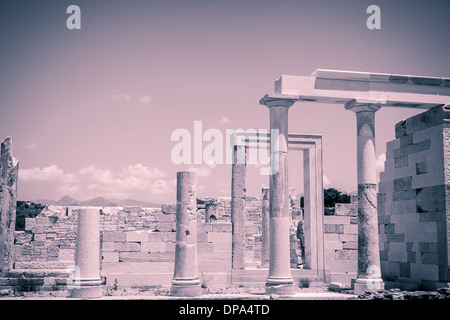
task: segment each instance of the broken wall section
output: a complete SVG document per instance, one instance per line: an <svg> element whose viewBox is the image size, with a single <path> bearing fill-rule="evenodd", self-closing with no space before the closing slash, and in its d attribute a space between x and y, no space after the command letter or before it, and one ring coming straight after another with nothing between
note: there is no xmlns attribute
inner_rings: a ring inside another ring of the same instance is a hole
<svg viewBox="0 0 450 320"><path fill-rule="evenodd" d="M380 247L381 272L387 287L392 286L404 289L435 289L446 285L449 280L449 256L448 249L450 214L450 122L450 106L434 108L398 123L395 129L396 139L387 143L385 171L380 174L378 201L378 215Z"/></svg>

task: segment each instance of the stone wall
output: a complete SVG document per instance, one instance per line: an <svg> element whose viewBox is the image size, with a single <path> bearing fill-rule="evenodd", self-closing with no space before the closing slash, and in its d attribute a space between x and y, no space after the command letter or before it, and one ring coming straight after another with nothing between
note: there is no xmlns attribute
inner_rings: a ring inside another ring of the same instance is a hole
<svg viewBox="0 0 450 320"><path fill-rule="evenodd" d="M170 285L173 275L174 267L176 232L176 207L172 204L167 204L159 208L123 207L98 207L100 216L101 252L101 274L109 287L117 285L122 287L139 286ZM56 275L51 285L63 284L66 275L75 262L75 251L78 207L50 206L36 209L32 205L27 208L21 207L18 211L25 223L15 231L14 258L14 274L21 276L48 274L52 272ZM199 276L203 286L218 286L223 287L231 284L232 226L230 219L230 198L219 198L212 214L216 218L205 220L205 207L198 203L197 231ZM337 204L335 216L325 216L325 248L327 281L337 281L348 284L356 273L357 245L356 204ZM246 212L245 227L246 269L261 269L261 199L247 196L245 208ZM297 236L297 227L302 215L298 201L293 201L291 212L293 216L291 227L291 268L302 267L300 242ZM43 279L33 279L33 283L39 281Z"/></svg>
<svg viewBox="0 0 450 320"><path fill-rule="evenodd" d="M151 284L170 283L173 275L176 227L175 205L163 205L162 208L121 207L98 207L100 214L101 246L101 260L102 276L106 277L107 285L112 285L116 279L119 285L129 286ZM71 268L74 264L78 207L49 206L43 209L35 210L32 205L29 209L22 208L19 213L24 217L25 225L15 231L14 252L14 270L58 270L63 271ZM230 199L219 197L214 219L205 222L203 207L199 205L198 216L198 248L199 272L205 285L211 284L220 285L231 282L231 244ZM246 202L247 215L246 230L246 263L249 268L258 266L261 262L261 200L250 197ZM32 212L31 217L26 217L25 210Z"/></svg>
<svg viewBox="0 0 450 320"><path fill-rule="evenodd" d="M449 280L448 250L450 201L450 125L447 121L450 117L450 111L445 107L437 107L398 123L395 129L396 139L387 143L385 171L380 174L378 201L378 217L379 221L381 272L387 286L394 286L406 289L434 289L445 285Z"/></svg>
<svg viewBox="0 0 450 320"><path fill-rule="evenodd" d="M356 279L358 255L358 236L357 203L352 203L348 204L335 204L335 215L324 215L324 241L326 277L326 282L339 282L347 285L351 285L351 279Z"/></svg>

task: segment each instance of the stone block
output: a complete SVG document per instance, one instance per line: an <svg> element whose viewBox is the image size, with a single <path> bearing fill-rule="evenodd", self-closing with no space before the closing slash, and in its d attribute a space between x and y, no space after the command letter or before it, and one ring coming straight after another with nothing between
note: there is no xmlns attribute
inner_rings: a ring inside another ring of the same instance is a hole
<svg viewBox="0 0 450 320"><path fill-rule="evenodd" d="M350 224L350 217L348 216L324 216L324 224Z"/></svg>
<svg viewBox="0 0 450 320"><path fill-rule="evenodd" d="M130 242L135 242L148 241L149 235L149 231L127 231L129 232L125 232L125 241Z"/></svg>
<svg viewBox="0 0 450 320"><path fill-rule="evenodd" d="M380 215L379 213L378 218L378 222L380 225L389 224L390 222L390 215Z"/></svg>
<svg viewBox="0 0 450 320"><path fill-rule="evenodd" d="M342 239L340 239L341 234L343 236L345 235L343 234L329 233L325 233L324 236L324 241L337 241L341 240L342 242Z"/></svg>
<svg viewBox="0 0 450 320"><path fill-rule="evenodd" d="M102 255L102 262L110 263L111 262L119 262L119 252L103 252Z"/></svg>
<svg viewBox="0 0 450 320"><path fill-rule="evenodd" d="M389 234L395 234L395 224L385 224L384 227L384 233Z"/></svg>
<svg viewBox="0 0 450 320"><path fill-rule="evenodd" d="M409 278L411 276L410 267L410 263L403 263L403 262L399 264L399 275L400 277L404 277Z"/></svg>
<svg viewBox="0 0 450 320"><path fill-rule="evenodd" d="M231 242L214 242L213 245L213 252L229 253L231 254L232 244ZM231 255L230 257L231 260ZM252 251L254 251L253 249Z"/></svg>
<svg viewBox="0 0 450 320"><path fill-rule="evenodd" d="M155 227L156 229L157 230L161 232L175 232L176 228L176 223L174 222L157 222Z"/></svg>
<svg viewBox="0 0 450 320"><path fill-rule="evenodd" d="M436 265L439 263L438 258L438 253L434 252L422 252L421 255L421 263L424 264L432 264Z"/></svg>
<svg viewBox="0 0 450 320"><path fill-rule="evenodd" d="M105 252L110 252L114 251L114 246L115 242L102 242L102 251Z"/></svg>
<svg viewBox="0 0 450 320"><path fill-rule="evenodd" d="M405 235L403 234L387 234L387 241L390 242L404 242L405 240Z"/></svg>
<svg viewBox="0 0 450 320"><path fill-rule="evenodd" d="M144 252L166 252L166 243L164 242L142 242L141 245L141 251ZM174 245L175 247L175 243L171 243ZM171 251L174 252L174 251L175 250Z"/></svg>
<svg viewBox="0 0 450 320"><path fill-rule="evenodd" d="M393 201L400 201L414 199L416 198L416 190L412 189L408 190L406 190L395 192L393 194Z"/></svg>
<svg viewBox="0 0 450 320"><path fill-rule="evenodd" d="M410 176L411 177L407 177L396 179L393 182L394 192L397 192L411 189L412 185L411 184L412 177Z"/></svg>
<svg viewBox="0 0 450 320"><path fill-rule="evenodd" d="M358 225L356 224L352 224L348 225L344 225L344 228L343 233L346 234L358 234Z"/></svg>
<svg viewBox="0 0 450 320"><path fill-rule="evenodd" d="M437 242L437 234L435 233L429 233L421 232L419 233L406 233L405 236L405 241L412 242Z"/></svg>
<svg viewBox="0 0 450 320"><path fill-rule="evenodd" d="M408 156L403 156L394 159L395 167L395 168L399 168L403 167L408 166L409 161L408 160Z"/></svg>
<svg viewBox="0 0 450 320"><path fill-rule="evenodd" d="M176 212L176 204L162 204L161 209L162 213L167 214L175 214Z"/></svg>
<svg viewBox="0 0 450 320"><path fill-rule="evenodd" d="M343 249L343 245L341 241L324 241L324 248L326 249L341 250Z"/></svg>
<svg viewBox="0 0 450 320"><path fill-rule="evenodd" d="M30 243L33 237L33 234L31 233L26 232L22 231L16 231L15 234L15 239L14 243L17 245L22 245L28 243Z"/></svg>
<svg viewBox="0 0 450 320"><path fill-rule="evenodd" d="M148 239L147 237L148 242L175 242L176 240L176 232L169 231L171 232L148 232Z"/></svg>
<svg viewBox="0 0 450 320"><path fill-rule="evenodd" d="M345 234L338 234L338 240L339 240L343 242L353 241L357 241L357 238L358 240L357 234L347 234L343 233ZM333 240L335 240L334 238ZM325 239L326 241L326 238Z"/></svg>
<svg viewBox="0 0 450 320"><path fill-rule="evenodd" d="M119 262L131 262L136 261L134 262L146 261L150 261L150 254L147 252L120 252L119 255Z"/></svg>
<svg viewBox="0 0 450 320"><path fill-rule="evenodd" d="M416 164L416 174L418 175L427 173L427 162L425 161L417 163Z"/></svg>
<svg viewBox="0 0 450 320"><path fill-rule="evenodd" d="M74 261L75 259L75 249L60 249L59 252L59 260L62 261Z"/></svg>
<svg viewBox="0 0 450 320"><path fill-rule="evenodd" d="M446 211L445 194L445 188L441 185L442 186L425 187L427 188L417 189L416 203L417 207L417 212L442 212Z"/></svg>
<svg viewBox="0 0 450 320"><path fill-rule="evenodd" d="M175 259L175 254L171 252L150 252L149 255L149 261L152 262L152 261L159 262L173 262Z"/></svg>
<svg viewBox="0 0 450 320"><path fill-rule="evenodd" d="M200 255L207 252L212 252L213 250L213 243L205 242L200 242L202 243L197 243L197 248L199 256Z"/></svg>
<svg viewBox="0 0 450 320"><path fill-rule="evenodd" d="M217 232L232 232L232 224L230 223L216 222L218 223L212 223L211 225L212 227L212 231Z"/></svg>
<svg viewBox="0 0 450 320"><path fill-rule="evenodd" d="M208 242L231 242L232 240L232 235L231 233L217 232L209 232L207 235Z"/></svg>
<svg viewBox="0 0 450 320"><path fill-rule="evenodd" d="M400 140L400 147L405 147L413 144L413 136L411 133L410 135L406 135L401 137Z"/></svg>
<svg viewBox="0 0 450 320"><path fill-rule="evenodd" d="M358 242L356 241L348 241L343 243L343 248L346 249L358 249Z"/></svg>
<svg viewBox="0 0 450 320"><path fill-rule="evenodd" d="M114 247L114 251L119 252L124 252L122 251L129 252L137 252L141 251L141 247L140 243L136 242L115 242Z"/></svg>
<svg viewBox="0 0 450 320"><path fill-rule="evenodd" d="M173 242L165 242L165 252L170 253L171 253L175 252L176 244Z"/></svg>
<svg viewBox="0 0 450 320"><path fill-rule="evenodd" d="M386 147L387 153L392 151L401 147L401 143L400 138L399 139L395 139L387 142L386 145Z"/></svg>
<svg viewBox="0 0 450 320"><path fill-rule="evenodd" d="M175 222L176 220L176 214L169 214L157 213L159 214L155 214L155 218L157 222Z"/></svg>
<svg viewBox="0 0 450 320"><path fill-rule="evenodd" d="M337 233L336 229L336 225L332 224L325 224L324 227L324 233L333 233L333 234Z"/></svg>
<svg viewBox="0 0 450 320"><path fill-rule="evenodd" d="M357 216L357 204L342 204L336 203L335 206L335 215L338 216Z"/></svg>
<svg viewBox="0 0 450 320"><path fill-rule="evenodd" d="M419 245L419 252L438 252L438 246L437 242L420 242Z"/></svg>
<svg viewBox="0 0 450 320"><path fill-rule="evenodd" d="M102 236L102 240L104 241L111 242L118 241L118 242L122 241L126 241L126 236L125 232L103 232Z"/></svg>
<svg viewBox="0 0 450 320"><path fill-rule="evenodd" d="M416 263L416 252L407 252L407 262L410 263Z"/></svg>
<svg viewBox="0 0 450 320"><path fill-rule="evenodd" d="M397 251L389 250L388 253L388 261L399 262L407 262L407 256L406 252L402 251Z"/></svg>
<svg viewBox="0 0 450 320"><path fill-rule="evenodd" d="M425 264L412 263L410 264L411 270L411 278L416 279L428 280L433 281L439 281L439 269L437 265Z"/></svg>

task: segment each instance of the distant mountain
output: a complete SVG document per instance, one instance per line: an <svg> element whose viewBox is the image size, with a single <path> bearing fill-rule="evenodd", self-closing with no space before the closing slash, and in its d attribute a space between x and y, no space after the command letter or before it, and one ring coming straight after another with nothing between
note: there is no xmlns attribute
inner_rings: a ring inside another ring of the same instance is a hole
<svg viewBox="0 0 450 320"><path fill-rule="evenodd" d="M56 201L56 205L63 206L75 205L73 204L78 202L79 201L71 197L66 195L67 196L62 197L60 200Z"/></svg>
<svg viewBox="0 0 450 320"><path fill-rule="evenodd" d="M128 206L153 207L160 207L161 204L131 199L119 200L121 199L109 199L102 197L98 197L82 201L78 200L66 195L57 201L44 199L38 199L31 201L34 203L46 205L69 206L88 206L111 207L124 207Z"/></svg>

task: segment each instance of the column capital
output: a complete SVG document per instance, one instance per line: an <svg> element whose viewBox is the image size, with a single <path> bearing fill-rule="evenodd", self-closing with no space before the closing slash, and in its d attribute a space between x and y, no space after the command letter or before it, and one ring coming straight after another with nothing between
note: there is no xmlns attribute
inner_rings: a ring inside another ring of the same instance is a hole
<svg viewBox="0 0 450 320"><path fill-rule="evenodd" d="M356 113L361 112L375 112L377 111L382 107L380 106L386 103L385 101L377 100L355 99L353 99L345 104L345 108L346 110L350 110Z"/></svg>
<svg viewBox="0 0 450 320"><path fill-rule="evenodd" d="M260 99L260 104L264 105L270 108L273 107L290 107L298 100L291 96L283 96L277 97L274 95L265 95L264 97Z"/></svg>

